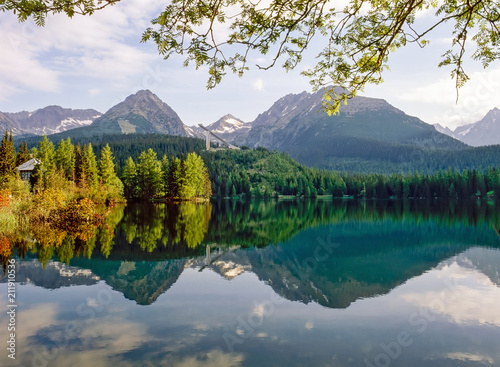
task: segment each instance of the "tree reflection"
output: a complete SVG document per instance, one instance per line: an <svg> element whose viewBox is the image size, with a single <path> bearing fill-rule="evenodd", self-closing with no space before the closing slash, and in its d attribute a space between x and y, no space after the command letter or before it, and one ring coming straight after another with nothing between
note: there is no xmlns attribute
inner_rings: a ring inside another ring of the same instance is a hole
<svg viewBox="0 0 500 367"><path fill-rule="evenodd" d="M125 240L129 245L138 244L142 250L151 253L160 247L180 250L184 248L193 249L197 248L203 240L207 232L211 216L212 208L211 203L179 202L181 203L163 204L136 204L127 209L127 214L123 222L120 227L123 231Z"/></svg>
<svg viewBox="0 0 500 367"><path fill-rule="evenodd" d="M130 203L126 206L116 206L105 213L98 224L92 221L75 226L56 226L40 223L31 226L30 231L8 236L0 233L0 257L3 266L13 256L25 257L29 254L34 254L43 265L54 257L68 265L72 259L82 257L88 259L98 257L125 260L178 258L203 255L205 246L224 248L235 245L243 247L264 247L287 242L304 230L332 224L349 223L382 223L382 227L392 228L396 225L410 225L414 228L423 227L429 234L447 228L457 233L471 227L479 229L481 233L491 232L496 238L500 221L498 206L482 201L467 202L434 200L414 200L410 201L396 200L347 200L333 201L329 200L251 201L222 200L211 203L182 202L178 203Z"/></svg>

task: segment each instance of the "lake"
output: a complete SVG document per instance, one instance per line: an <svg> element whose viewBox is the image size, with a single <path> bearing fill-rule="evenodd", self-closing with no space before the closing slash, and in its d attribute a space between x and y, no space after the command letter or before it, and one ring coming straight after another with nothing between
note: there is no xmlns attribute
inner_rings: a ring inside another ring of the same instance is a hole
<svg viewBox="0 0 500 367"><path fill-rule="evenodd" d="M243 202L226 200L203 204L130 204L113 208L99 227L72 234L49 228L36 229L18 244L9 265L5 263L0 285L0 333L4 346L0 355L0 364L7 366L221 366L500 366L500 206L490 202L406 201L304 200ZM13 341L8 330L9 324L15 328Z"/></svg>

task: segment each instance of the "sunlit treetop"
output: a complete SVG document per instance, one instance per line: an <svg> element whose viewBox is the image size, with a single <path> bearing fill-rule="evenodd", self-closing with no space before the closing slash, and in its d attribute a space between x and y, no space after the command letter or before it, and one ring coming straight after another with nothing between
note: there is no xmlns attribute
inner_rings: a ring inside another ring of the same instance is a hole
<svg viewBox="0 0 500 367"><path fill-rule="evenodd" d="M302 73L309 78L314 90L326 88L324 106L329 114L338 111L340 102L354 96L368 84L381 84L383 71L388 69L390 53L411 43L424 47L429 41L427 37L445 23L452 24L450 42L443 52L439 66L449 66L458 92L469 78L464 69L466 50L472 49L470 56L486 68L500 56L500 3L496 0L347 0L341 1L329 0L171 0L143 34L142 41L154 41L161 55L167 60L173 53L185 56L184 65L194 63L196 67L208 66L208 89L215 87L229 71L241 76L249 67L248 60L256 54L270 56L269 63L255 66L261 69L268 69L278 64L288 71L300 65L304 52L316 37L325 45L316 58L316 64ZM121 0L58 0L46 1L24 0L0 0L0 10L16 12L21 22L32 16L37 24L42 25L48 13L65 13L70 17L76 14L89 15ZM417 17L424 13L433 20L423 28ZM344 93L336 95L333 86L343 87Z"/></svg>

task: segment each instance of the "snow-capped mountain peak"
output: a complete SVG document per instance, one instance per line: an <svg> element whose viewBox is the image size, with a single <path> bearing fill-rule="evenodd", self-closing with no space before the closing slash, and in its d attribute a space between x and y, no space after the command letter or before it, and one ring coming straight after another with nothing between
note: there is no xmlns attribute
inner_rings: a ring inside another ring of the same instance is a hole
<svg viewBox="0 0 500 367"><path fill-rule="evenodd" d="M207 128L212 131L216 133L223 134L230 134L243 129L248 130L250 129L251 125L246 123L230 114L227 114L214 123L210 124Z"/></svg>

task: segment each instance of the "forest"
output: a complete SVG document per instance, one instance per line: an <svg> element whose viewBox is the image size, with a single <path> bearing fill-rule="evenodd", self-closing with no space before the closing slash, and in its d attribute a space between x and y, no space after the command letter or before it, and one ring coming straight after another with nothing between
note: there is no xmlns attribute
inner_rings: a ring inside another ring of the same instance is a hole
<svg viewBox="0 0 500 367"><path fill-rule="evenodd" d="M444 198L498 197L500 190L499 167L492 164L479 168L455 168L454 164L447 167L442 162L436 170L414 170L404 174L359 173L327 170L307 167L297 162L287 154L262 148L234 150L204 150L204 142L200 139L154 134L133 134L81 139L76 147L83 145L82 154L90 147L97 147L97 158L101 159L102 152L113 153L116 171L123 181L125 198L179 197L183 195L207 197L210 188L212 197L257 197L272 197L283 196L310 197L323 196L363 198ZM63 149L70 140L61 140L55 152L55 167L66 167L66 174L70 175L72 164L63 162ZM451 154L454 160L464 161L464 167L476 167L470 163L476 156L469 154L467 159L459 157L461 150ZM197 177L196 188L189 188L185 191L178 192L179 182L190 182ZM36 157L48 142L46 136L30 151ZM25 142L20 144L18 157L30 153ZM491 147L484 147L477 154L493 152ZM452 161L451 157L443 157L443 162ZM78 170L74 181L79 182ZM194 160L193 152L201 159ZM208 178L203 176L203 172L208 171ZM199 176L192 176L197 171L201 172Z"/></svg>

